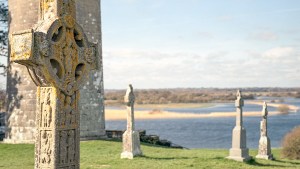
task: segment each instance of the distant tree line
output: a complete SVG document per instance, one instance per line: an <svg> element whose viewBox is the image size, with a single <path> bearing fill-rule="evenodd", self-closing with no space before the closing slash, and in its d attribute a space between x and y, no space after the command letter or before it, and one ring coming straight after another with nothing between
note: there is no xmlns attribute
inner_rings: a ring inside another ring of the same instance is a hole
<svg viewBox="0 0 300 169"><path fill-rule="evenodd" d="M228 89L206 88L189 88L185 89L151 89L135 90L136 100L136 104L157 104L180 103L200 103L221 102L225 102L232 101L236 99L236 93L237 89ZM242 89L243 93L243 99L254 99L259 96L276 97L298 97L300 93L300 88L293 89L283 88L267 88L269 89L263 88L246 88ZM125 90L105 90L105 96L106 104L110 105L113 104L122 104L124 98Z"/></svg>
<svg viewBox="0 0 300 169"><path fill-rule="evenodd" d="M7 57L8 55L8 9L7 2L6 0L4 1L0 1L0 57ZM0 75L5 75L6 73L6 66L2 63L0 63ZM4 3L5 2L7 3Z"/></svg>
<svg viewBox="0 0 300 169"><path fill-rule="evenodd" d="M195 89L151 89L147 90L135 90L136 102L138 104L157 104L180 103L197 103L220 102L224 102L231 101L236 99L236 91L224 92L215 92L203 90ZM115 90L111 91L105 91L105 100L107 100L107 103L123 103L123 99L125 90ZM245 94L245 98L250 99L254 99L254 96L251 94Z"/></svg>

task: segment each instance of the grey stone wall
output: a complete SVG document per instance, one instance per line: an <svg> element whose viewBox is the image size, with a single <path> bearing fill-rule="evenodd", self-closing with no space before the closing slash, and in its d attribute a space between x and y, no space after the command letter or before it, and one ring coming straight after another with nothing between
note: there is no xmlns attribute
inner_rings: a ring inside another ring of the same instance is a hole
<svg viewBox="0 0 300 169"><path fill-rule="evenodd" d="M102 34L101 29L100 0L89 0L85 1L81 0L76 0L77 8L77 20L82 26L90 42L97 43L99 47L101 59L99 60L100 70L94 71L90 74L90 79L81 90L81 98L79 103L79 107L81 114L80 134L82 139L93 139L102 136L106 135L105 129L104 102L104 95L103 76L102 53Z"/></svg>
<svg viewBox="0 0 300 169"><path fill-rule="evenodd" d="M79 109L81 113L81 122L80 126L81 130L81 137L87 139L92 139L105 136L105 123L103 97L103 83L102 60L101 28L100 5L100 0L77 0L77 19L82 26L91 42L98 43L100 51L101 57L99 64L102 68L98 71L95 71L90 74L90 79L81 91L81 97L79 105ZM16 143L26 143L34 142L36 128L35 127L36 91L36 87L30 77L26 67L21 65L12 63L9 68L7 79L7 101L8 99L7 109L6 126L7 126L5 142ZM13 32L31 28L38 20L38 12L39 4L37 0L9 0L8 2L10 15L10 32Z"/></svg>
<svg viewBox="0 0 300 169"><path fill-rule="evenodd" d="M36 86L32 81L30 76L25 66L17 65L19 64L12 63L8 69L7 82L7 97L8 103L7 107L6 128L6 142L20 143L33 142L35 134L35 120L36 98ZM8 2L10 17L9 25L10 27L10 32L21 31L19 30L29 29L37 22L38 18L38 4L36 0L9 0Z"/></svg>

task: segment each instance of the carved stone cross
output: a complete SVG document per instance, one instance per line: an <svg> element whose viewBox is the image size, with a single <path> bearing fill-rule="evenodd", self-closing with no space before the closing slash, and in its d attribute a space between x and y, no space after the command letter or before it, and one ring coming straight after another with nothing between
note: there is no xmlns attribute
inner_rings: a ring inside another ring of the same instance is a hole
<svg viewBox="0 0 300 169"><path fill-rule="evenodd" d="M79 90L81 86L87 79L89 71L98 68L98 62L99 54L96 44L89 43L82 29L76 21L75 0L40 0L40 4L39 21L35 27L31 29L13 33L10 38L11 46L11 56L10 60L26 66L33 80L38 87L37 94L37 114L36 118L37 132L35 150L35 168L38 169L79 169L79 144L80 138L79 133L80 115L78 110Z"/></svg>
<svg viewBox="0 0 300 169"><path fill-rule="evenodd" d="M262 112L262 119L260 123L260 137L258 149L258 156L257 154L256 158L260 158L269 160L273 160L274 159L272 154L271 151L271 143L267 133L267 117L268 115L267 104L268 103L264 102Z"/></svg>
<svg viewBox="0 0 300 169"><path fill-rule="evenodd" d="M243 112L244 100L243 101L242 95L240 90L238 90L236 95L237 99L235 101L235 105L237 113L236 120L236 126L243 126L243 114L242 116Z"/></svg>
<svg viewBox="0 0 300 169"><path fill-rule="evenodd" d="M135 156L139 156L143 154L142 153L140 146L140 141L139 132L137 131L135 131L134 116L134 106L135 98L132 85L129 85L127 89L126 93L124 97L124 101L126 105L127 109L127 129L122 136L123 146L123 151L121 154L121 158L133 159Z"/></svg>
<svg viewBox="0 0 300 169"><path fill-rule="evenodd" d="M133 88L131 84L130 84L127 89L126 93L124 97L124 101L126 105L128 114L127 115L127 130L130 131L135 130L134 117L134 107L135 97L133 92Z"/></svg>
<svg viewBox="0 0 300 169"><path fill-rule="evenodd" d="M244 100L243 100L241 92L238 90L236 95L237 97L237 99L235 101L236 113L237 111L236 120L236 125L233 130L232 133L232 147L230 150L230 154L228 158L233 160L245 162L243 161L248 161L252 158L249 155L249 151L246 145L246 130L243 126L243 112Z"/></svg>

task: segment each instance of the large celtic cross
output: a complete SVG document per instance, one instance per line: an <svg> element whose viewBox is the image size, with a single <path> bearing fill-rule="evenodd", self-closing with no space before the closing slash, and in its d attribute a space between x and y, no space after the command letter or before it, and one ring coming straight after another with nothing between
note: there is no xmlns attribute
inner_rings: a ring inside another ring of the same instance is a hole
<svg viewBox="0 0 300 169"><path fill-rule="evenodd" d="M80 87L87 79L89 71L98 68L98 59L99 57L97 45L89 43L80 25L76 23L76 19L75 0L40 0L40 4L39 21L34 28L20 32L13 32L10 38L11 52L10 60L26 66L33 80L38 87L37 94L37 112L36 121L37 129L35 151L35 169L79 169L79 143L80 139L79 132L79 113L78 109L79 91Z"/></svg>

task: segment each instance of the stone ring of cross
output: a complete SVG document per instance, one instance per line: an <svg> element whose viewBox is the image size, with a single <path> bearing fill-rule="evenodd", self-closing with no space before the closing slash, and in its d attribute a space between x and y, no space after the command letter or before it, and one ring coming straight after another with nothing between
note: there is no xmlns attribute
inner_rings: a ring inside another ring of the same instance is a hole
<svg viewBox="0 0 300 169"><path fill-rule="evenodd" d="M63 18L56 19L52 22L46 22L50 24L43 22L38 23L34 31L30 30L14 33L12 36L14 46L19 45L19 48L12 48L18 51L13 51L14 55L11 57L13 61L27 65L29 72L37 85L40 86L55 86L61 89L66 95L71 95L80 88L80 87L87 78L90 70L98 68L96 57L98 50L96 45L88 42L87 38L83 32L83 29L75 21L71 15L65 15Z"/></svg>

